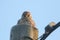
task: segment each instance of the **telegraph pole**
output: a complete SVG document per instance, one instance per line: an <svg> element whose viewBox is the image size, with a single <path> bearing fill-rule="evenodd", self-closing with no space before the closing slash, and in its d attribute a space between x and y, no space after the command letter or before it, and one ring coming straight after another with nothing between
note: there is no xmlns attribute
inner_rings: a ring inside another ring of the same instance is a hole
<svg viewBox="0 0 60 40"><path fill-rule="evenodd" d="M60 26L60 22L59 21L56 25L54 22L52 22L45 27L45 31L43 35L40 37L38 39L38 30L35 26L34 21L33 21L31 16L30 13L31 12L26 12L28 11L24 12L21 18L21 20L20 18L16 25L14 25L11 29L10 36L10 40L38 40L40 38L40 40L44 40L55 30ZM23 20L23 21L22 22L22 20Z"/></svg>

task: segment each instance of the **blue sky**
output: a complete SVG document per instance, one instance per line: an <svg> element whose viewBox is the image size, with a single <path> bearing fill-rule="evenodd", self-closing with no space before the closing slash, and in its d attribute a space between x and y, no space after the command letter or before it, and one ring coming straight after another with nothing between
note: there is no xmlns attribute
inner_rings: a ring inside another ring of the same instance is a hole
<svg viewBox="0 0 60 40"><path fill-rule="evenodd" d="M19 19L20 19L23 12L29 10L31 13L34 20L36 24L36 28L37 27L39 32L39 36L40 36L44 33L44 29L46 25L48 25L51 21L55 21L53 22L58 23L60 20L60 0L0 0L0 40L11 40L9 39L10 37L10 31L12 27L12 26L16 25L16 24L18 20ZM59 28L55 30L46 40L60 40L60 28Z"/></svg>

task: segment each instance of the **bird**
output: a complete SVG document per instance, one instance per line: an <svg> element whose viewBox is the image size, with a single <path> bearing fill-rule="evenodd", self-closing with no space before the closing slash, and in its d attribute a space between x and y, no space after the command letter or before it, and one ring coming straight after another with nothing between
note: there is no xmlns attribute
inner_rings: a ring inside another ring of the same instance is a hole
<svg viewBox="0 0 60 40"><path fill-rule="evenodd" d="M32 18L31 12L27 11L24 11L21 17L21 19L19 19L17 24L22 25L29 25L35 27L35 23L33 19Z"/></svg>

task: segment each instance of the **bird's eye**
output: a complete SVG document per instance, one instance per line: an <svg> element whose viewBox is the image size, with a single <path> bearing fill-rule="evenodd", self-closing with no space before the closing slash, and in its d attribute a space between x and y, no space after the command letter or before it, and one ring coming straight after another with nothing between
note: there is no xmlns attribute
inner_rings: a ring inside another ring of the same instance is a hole
<svg viewBox="0 0 60 40"><path fill-rule="evenodd" d="M29 14L28 17L30 16Z"/></svg>

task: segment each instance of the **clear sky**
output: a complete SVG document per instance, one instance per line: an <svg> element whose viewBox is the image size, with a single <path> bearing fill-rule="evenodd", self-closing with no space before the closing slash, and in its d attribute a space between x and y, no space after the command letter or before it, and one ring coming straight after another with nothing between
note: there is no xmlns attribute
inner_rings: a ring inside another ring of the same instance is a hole
<svg viewBox="0 0 60 40"><path fill-rule="evenodd" d="M0 0L0 40L10 40L10 31L12 27L12 26L16 25L16 24L18 20L19 19L20 19L23 12L29 10L31 13L34 20L36 24L36 28L37 27L39 32L39 36L40 36L44 33L44 29L46 25L48 25L51 21L55 21L53 22L58 23L60 20L60 0ZM60 27L54 31L46 40L60 40Z"/></svg>

